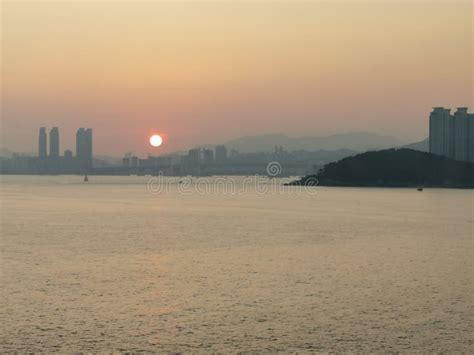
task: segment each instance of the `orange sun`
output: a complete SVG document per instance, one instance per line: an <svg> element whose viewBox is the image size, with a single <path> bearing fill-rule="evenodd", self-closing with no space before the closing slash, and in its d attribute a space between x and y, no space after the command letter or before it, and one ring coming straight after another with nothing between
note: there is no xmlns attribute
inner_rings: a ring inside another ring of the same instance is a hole
<svg viewBox="0 0 474 355"><path fill-rule="evenodd" d="M158 147L162 145L163 141L162 137L159 135L156 134L151 136L149 141L152 146L154 147Z"/></svg>

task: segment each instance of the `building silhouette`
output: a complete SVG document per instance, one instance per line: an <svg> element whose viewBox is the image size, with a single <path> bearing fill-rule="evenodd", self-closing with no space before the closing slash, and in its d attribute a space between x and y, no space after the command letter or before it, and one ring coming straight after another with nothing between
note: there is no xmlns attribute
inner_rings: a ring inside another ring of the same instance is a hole
<svg viewBox="0 0 474 355"><path fill-rule="evenodd" d="M86 128L79 128L76 134L76 159L77 165L81 172L86 172L92 169L93 153L92 155L93 150L92 145L92 129L90 128L84 129Z"/></svg>
<svg viewBox="0 0 474 355"><path fill-rule="evenodd" d="M218 164L222 164L226 162L227 158L227 148L223 145L219 145L215 147L215 162Z"/></svg>
<svg viewBox="0 0 474 355"><path fill-rule="evenodd" d="M48 137L46 127L40 127L38 138L38 157L22 156L14 156L10 159L6 159L0 160L0 173L15 174L86 174L93 173L93 144L92 139L93 137L91 128L79 128L76 134L76 155L74 156L72 151L67 149L61 157L59 150L60 148L60 142L59 127L54 127L50 130L49 141L49 155L48 152Z"/></svg>
<svg viewBox="0 0 474 355"><path fill-rule="evenodd" d="M130 157L130 167L135 168L137 168L139 165L139 158L137 156L134 156Z"/></svg>
<svg viewBox="0 0 474 355"><path fill-rule="evenodd" d="M58 127L53 127L50 132L50 144L49 157L53 159L58 159L59 157L59 131Z"/></svg>
<svg viewBox="0 0 474 355"><path fill-rule="evenodd" d="M470 114L468 121L468 159L470 162L474 162L474 115Z"/></svg>
<svg viewBox="0 0 474 355"><path fill-rule="evenodd" d="M46 129L45 127L41 127L39 131L39 135L38 156L40 159L46 159L47 155L47 136Z"/></svg>
<svg viewBox="0 0 474 355"><path fill-rule="evenodd" d="M72 160L73 158L73 154L71 150L65 150L64 153L63 157L66 159L68 159Z"/></svg>
<svg viewBox="0 0 474 355"><path fill-rule="evenodd" d="M430 115L429 124L429 149L431 153L444 156L461 161L469 161L474 162L474 114L468 112L468 108L464 107L458 108L454 115L451 115L450 110L443 107L435 107Z"/></svg>
<svg viewBox="0 0 474 355"><path fill-rule="evenodd" d="M190 167L197 167L200 165L201 161L201 150L197 148L188 150L187 163Z"/></svg>
<svg viewBox="0 0 474 355"><path fill-rule="evenodd" d="M469 152L468 153L469 139L469 115L467 112L467 108L460 108L454 113L453 122L453 133L454 139L453 158L457 160L466 161L468 160Z"/></svg>
<svg viewBox="0 0 474 355"><path fill-rule="evenodd" d="M214 162L214 154L213 150L208 149L204 149L203 152L203 161L204 165L209 166L213 164Z"/></svg>
<svg viewBox="0 0 474 355"><path fill-rule="evenodd" d="M430 124L429 140L430 152L434 154L452 157L452 133L453 127L451 118L450 113L450 109L446 109L443 107L435 107L430 115Z"/></svg>

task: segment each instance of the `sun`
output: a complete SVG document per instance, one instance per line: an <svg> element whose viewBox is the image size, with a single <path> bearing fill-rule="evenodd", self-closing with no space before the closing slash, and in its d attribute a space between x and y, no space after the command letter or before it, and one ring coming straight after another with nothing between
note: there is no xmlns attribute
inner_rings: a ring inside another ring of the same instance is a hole
<svg viewBox="0 0 474 355"><path fill-rule="evenodd" d="M149 141L152 146L154 147L158 147L162 145L163 141L162 137L160 135L154 134L156 135L151 136Z"/></svg>

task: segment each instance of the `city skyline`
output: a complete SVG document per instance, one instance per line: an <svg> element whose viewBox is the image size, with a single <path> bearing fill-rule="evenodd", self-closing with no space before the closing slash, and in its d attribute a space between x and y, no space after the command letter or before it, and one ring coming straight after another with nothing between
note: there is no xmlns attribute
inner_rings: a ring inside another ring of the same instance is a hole
<svg viewBox="0 0 474 355"><path fill-rule="evenodd" d="M219 144L229 139L256 134L283 133L292 136L314 135L321 136L346 132L365 131L395 136L409 143L428 137L426 114L433 106L456 107L473 106L472 73L472 3L468 1L442 2L355 2L348 3L301 2L285 3L193 3L183 6L179 4L143 2L110 6L106 2L80 3L38 2L23 6L21 2L2 2L3 37L2 92L2 146L15 151L31 152L36 150L34 142L23 137L31 136L39 126L61 126L63 142L73 142L76 125L93 127L97 139L96 153L117 156L129 150L141 154L184 150L203 144ZM150 150L146 139L155 132L166 134L165 144L157 150Z"/></svg>
<svg viewBox="0 0 474 355"><path fill-rule="evenodd" d="M429 135L424 141L406 145L420 144L428 140L428 145L427 150L434 154L441 155L457 160L463 160L468 161L473 159L474 155L474 114L468 112L469 107L457 107L455 112L451 115L451 108L440 107L438 106L432 109L427 120L429 127ZM61 156L60 149L60 140L59 127L56 126L51 128L48 141L47 127L39 127L37 157L41 159L49 158L56 159ZM86 157L90 160L94 156L92 152L92 128L80 128L75 132L76 142L75 156L81 158ZM188 151L189 155L194 151L203 156L203 161L222 161L227 155L227 149L225 144L206 144L195 147L191 147ZM67 156L73 154L70 148L64 150L63 156ZM150 146L157 147L161 145L162 137L158 136L161 144L155 145L150 139ZM135 152L125 152L123 156L135 156ZM254 139L259 136L241 137L240 140L248 138ZM208 149L211 145L214 145L215 152ZM170 154L183 154L184 150L180 152L173 152ZM276 146L283 149L280 141ZM252 152L263 152L267 150L257 150ZM349 148L341 146L336 149ZM315 147L309 151L319 149ZM269 137L263 135L259 137ZM148 154L150 157L154 154Z"/></svg>
<svg viewBox="0 0 474 355"><path fill-rule="evenodd" d="M151 136L144 136L143 138L147 143L147 148L143 151L135 151L125 148L117 153L113 152L109 154L101 152L97 152L94 147L94 155L120 158L128 154L133 154L141 156L145 156L177 154L181 154L193 149L204 149L209 146L224 146L227 144L244 139L257 139L260 137L283 137L296 140L301 139L316 138L327 139L331 137L338 137L356 135L366 135L381 138L391 138L395 141L399 142L399 146L407 144L418 143L429 138L429 123L427 120L427 135L416 141L410 141L402 140L394 136L384 135L371 132L356 131L352 132L344 132L325 135L300 135L294 136L281 133L264 133L255 135L241 136L209 142L204 142L190 146L184 145L182 149L174 150L164 149L162 145L158 147L152 146L148 141ZM58 142L59 156L64 155L65 151L77 152L77 128L65 133L61 127L60 142ZM18 150L14 150L7 146L0 146L0 148L12 153L28 156L37 156L39 152L38 145L39 141L34 144L28 144L34 147L31 150L21 146ZM32 130L32 136L37 135L39 129L46 129L46 137L49 137L52 129L60 127L54 126L49 132L47 127L37 127ZM51 149L51 142L48 138L46 149L46 156L48 156ZM316 147L308 150L317 150L322 148ZM341 146L333 150L346 148L347 147ZM258 150L254 152L263 151L267 151L268 149ZM273 150L273 144L269 150Z"/></svg>
<svg viewBox="0 0 474 355"><path fill-rule="evenodd" d="M120 164L115 158L110 161L98 159L93 152L93 139L92 128L79 128L76 132L76 148L74 153L69 149L64 150L64 154L60 156L60 134L59 127L50 128L49 141L46 127L39 127L37 155L33 157L13 155L12 159L3 159L0 169L2 173L76 174L81 173L112 175L157 175L161 174L172 175L192 175L201 176L234 174L263 174L267 166L275 162L279 164L281 173L281 162L285 167L285 174L292 175L307 174L330 162L362 153L376 150L399 151L404 148L414 151L430 152L434 160L443 156L459 162L474 162L474 114L469 112L469 107L458 107L452 115L450 108L434 107L427 118L429 125L429 136L426 140L408 145L398 145L375 147L375 141L368 143L369 136L358 137L359 143L361 139L367 144L366 148L352 149L345 145L333 150L317 148L313 145L309 150L292 148L291 143L286 151L281 140L276 142L271 151L264 149L245 150L240 153L233 144L229 147L222 144L213 146L209 145L191 148L186 152L175 152L171 154L140 156L131 152L125 153ZM255 142L248 141L256 137L250 137L237 140L242 148L256 147ZM157 143L150 139L149 144L153 147ZM326 138L332 141L336 140L335 136ZM262 137L264 145L270 143ZM162 140L158 135L150 138L158 137L160 145ZM390 144L384 136L384 144ZM344 138L345 143L349 143L350 139ZM281 135L276 139L283 139Z"/></svg>
<svg viewBox="0 0 474 355"><path fill-rule="evenodd" d="M93 150L93 137L92 128L79 128L76 132L76 148L74 152L70 149L64 149L61 155L61 136L59 127L55 126L50 131L48 136L47 127L40 127L38 135L38 147L37 154L32 156L20 157L13 158L13 165L9 167L15 169L19 172L27 173L54 174L62 173L75 174L90 173L93 168L93 161L94 157Z"/></svg>

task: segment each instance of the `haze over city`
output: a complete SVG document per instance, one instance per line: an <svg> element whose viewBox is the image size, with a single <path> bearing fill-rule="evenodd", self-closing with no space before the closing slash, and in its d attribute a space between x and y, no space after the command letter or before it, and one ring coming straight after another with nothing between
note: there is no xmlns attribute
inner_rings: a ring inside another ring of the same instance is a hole
<svg viewBox="0 0 474 355"><path fill-rule="evenodd" d="M433 106L457 107L473 106L472 33L472 1L435 2L427 1L407 2L385 1L256 3L223 1L210 3L132 2L85 1L71 2L7 2L2 2L2 72L1 99L2 113L1 146L19 152L36 152L38 127L59 126L61 131L61 149L73 149L76 127L94 127L94 153L118 155L130 150L137 154L162 153L188 149L196 145L220 143L241 136L272 133L282 133L292 136L316 136L357 131L372 132L394 136L408 143L428 137L427 116ZM147 139L153 133L163 134L165 141L158 151L151 148Z"/></svg>
<svg viewBox="0 0 474 355"><path fill-rule="evenodd" d="M473 259L474 171L474 1L465 0L0 0L1 31L0 140L0 354L34 353L89 354L313 354L474 354Z"/></svg>

